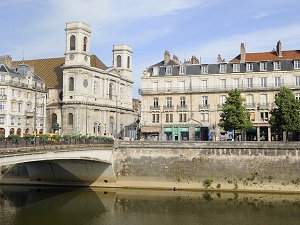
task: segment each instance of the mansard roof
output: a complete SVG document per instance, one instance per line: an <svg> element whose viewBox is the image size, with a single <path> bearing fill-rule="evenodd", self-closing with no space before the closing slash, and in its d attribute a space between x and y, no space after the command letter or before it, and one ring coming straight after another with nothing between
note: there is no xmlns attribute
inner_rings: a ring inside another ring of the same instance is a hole
<svg viewBox="0 0 300 225"><path fill-rule="evenodd" d="M250 53L246 53L245 56L246 56L245 61L248 62L267 61L274 61L287 60L300 59L300 50L291 50L287 51L282 51L282 57L279 57L276 52L277 51L266 52ZM241 58L241 56L240 54L233 59L228 62L230 63L239 63Z"/></svg>

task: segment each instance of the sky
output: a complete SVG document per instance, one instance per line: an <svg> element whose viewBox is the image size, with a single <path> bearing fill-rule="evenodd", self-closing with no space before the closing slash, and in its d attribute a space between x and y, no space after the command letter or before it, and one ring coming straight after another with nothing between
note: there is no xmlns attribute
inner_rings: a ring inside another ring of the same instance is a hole
<svg viewBox="0 0 300 225"><path fill-rule="evenodd" d="M91 54L97 55L108 67L112 65L112 49L114 44L127 44L133 48L133 55L132 62L134 86L133 91L133 97L141 99L137 91L141 86L141 73L150 66L163 60L165 50L170 51L171 57L175 54L182 62L194 55L204 63L216 63L218 54L228 62L240 53L240 44L245 42L246 52L265 52L274 49L278 40L282 42L282 50L291 50L300 49L300 27L299 0L162 0L12 0L1 0L0 5L1 10L0 19L1 30L0 35L0 55L10 55L14 61L35 59L64 57L65 47L65 28L67 22L81 21L91 25Z"/></svg>

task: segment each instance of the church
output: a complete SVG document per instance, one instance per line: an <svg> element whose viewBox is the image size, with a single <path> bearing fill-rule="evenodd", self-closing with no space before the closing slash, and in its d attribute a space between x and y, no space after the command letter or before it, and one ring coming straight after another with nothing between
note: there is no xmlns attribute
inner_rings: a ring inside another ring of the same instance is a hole
<svg viewBox="0 0 300 225"><path fill-rule="evenodd" d="M28 60L21 62L14 61L13 63L16 67L19 63L24 63L34 68L34 72L45 81L45 85L47 89L46 114L46 122L45 133L57 133L61 135L67 134L96 135L108 135L117 138L122 138L128 136L128 134L135 135L130 131L138 118L137 113L133 110L132 95L133 82L132 77L132 48L124 44L117 44L112 47L113 56L112 66L107 66L95 55L91 55L90 50L91 30L89 25L83 22L68 22L65 29L66 35L65 57Z"/></svg>

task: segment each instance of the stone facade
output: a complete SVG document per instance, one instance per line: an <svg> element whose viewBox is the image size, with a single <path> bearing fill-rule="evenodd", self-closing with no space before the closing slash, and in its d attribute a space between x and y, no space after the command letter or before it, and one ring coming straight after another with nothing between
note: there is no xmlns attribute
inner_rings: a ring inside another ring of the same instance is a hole
<svg viewBox="0 0 300 225"><path fill-rule="evenodd" d="M179 61L177 56L170 57L170 53L165 50L163 61L150 66L142 74L142 85L140 91L142 104L141 109L141 130L145 138L151 139L170 140L223 140L230 139L231 131L226 131L218 126L222 105L226 100L228 92L235 88L239 89L246 100L244 104L251 114L250 119L253 124L252 128L247 131L247 140L256 141L262 141L281 140L281 135L270 128L268 121L270 117L270 110L275 107L274 99L280 88L284 85L294 91L296 98L300 99L300 50L282 51L280 40L276 46L276 50L269 52L263 52L247 53L243 42L240 47L240 55L227 62L219 55L217 63L211 64L203 63L194 56L189 60ZM234 139L241 140L241 132Z"/></svg>

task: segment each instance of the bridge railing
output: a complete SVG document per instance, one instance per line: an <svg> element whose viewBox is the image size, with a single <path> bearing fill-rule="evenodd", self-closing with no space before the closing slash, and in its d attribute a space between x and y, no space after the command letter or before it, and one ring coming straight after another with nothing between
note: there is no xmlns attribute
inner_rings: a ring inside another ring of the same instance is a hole
<svg viewBox="0 0 300 225"><path fill-rule="evenodd" d="M20 137L19 139L4 138L0 138L0 149L3 148L11 148L26 147L41 146L62 145L80 145L101 144L114 144L114 140L110 139L88 139L90 138L84 139L79 139L69 138L68 140L62 139L57 140L53 139L44 140L41 138L37 137L33 139L29 139Z"/></svg>

